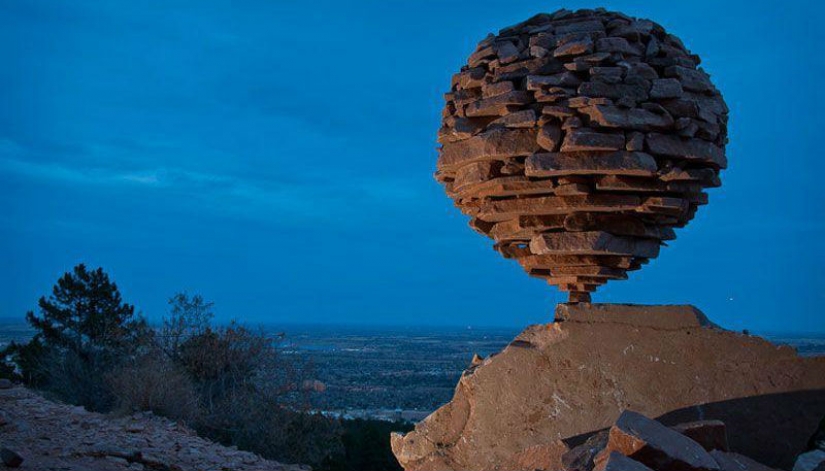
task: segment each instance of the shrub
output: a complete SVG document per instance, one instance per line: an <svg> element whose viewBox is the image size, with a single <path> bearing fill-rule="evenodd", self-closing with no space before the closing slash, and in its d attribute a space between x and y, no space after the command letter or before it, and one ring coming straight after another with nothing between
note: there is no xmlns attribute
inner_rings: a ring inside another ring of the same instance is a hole
<svg viewBox="0 0 825 471"><path fill-rule="evenodd" d="M115 400L115 410L124 413L146 411L185 423L192 424L199 416L199 400L192 382L186 371L156 352L142 356L142 357L109 373L106 378L106 382Z"/></svg>
<svg viewBox="0 0 825 471"><path fill-rule="evenodd" d="M152 332L142 317L135 315L133 306L123 302L117 286L101 268L90 271L82 263L60 278L48 298L42 296L38 303L40 313L28 312L25 318L37 333L27 345L16 345L4 352L12 356L20 372L20 377L29 385L40 388L66 402L82 405L91 410L106 411L113 405L114 399L105 386L104 376L122 362L134 357L151 342Z"/></svg>

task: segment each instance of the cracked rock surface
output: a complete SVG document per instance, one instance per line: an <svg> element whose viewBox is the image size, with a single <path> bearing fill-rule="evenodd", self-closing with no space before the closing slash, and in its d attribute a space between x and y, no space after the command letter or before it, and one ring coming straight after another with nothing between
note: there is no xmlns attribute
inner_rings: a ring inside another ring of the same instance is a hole
<svg viewBox="0 0 825 471"><path fill-rule="evenodd" d="M557 307L556 322L528 327L501 352L476 363L463 373L452 400L422 421L407 435L393 435L393 451L406 470L559 469L563 452L584 442L589 436L614 424L623 410L633 410L671 426L685 422L719 420L726 425L730 450L774 468L790 469L825 414L825 357L802 358L791 347L774 345L761 338L722 330L712 324L699 310L691 306L641 306L579 303Z"/></svg>

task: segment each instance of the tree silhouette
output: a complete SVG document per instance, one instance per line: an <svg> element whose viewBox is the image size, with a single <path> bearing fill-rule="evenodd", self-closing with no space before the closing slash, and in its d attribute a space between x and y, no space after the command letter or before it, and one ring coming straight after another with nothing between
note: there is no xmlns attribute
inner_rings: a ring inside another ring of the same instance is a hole
<svg viewBox="0 0 825 471"><path fill-rule="evenodd" d="M36 338L48 348L66 349L87 360L94 355L116 356L134 353L135 349L149 340L151 333L144 318L134 315L134 306L123 302L117 286L100 267L89 272L84 264L79 264L69 273L65 273L53 288L51 296L39 298L40 316L29 310L26 316L27 320L37 331Z"/></svg>
<svg viewBox="0 0 825 471"><path fill-rule="evenodd" d="M17 366L19 373L13 372L15 376L32 386L47 390L66 402L82 405L91 410L105 411L112 407L114 398L106 383L106 378L114 369L143 352L142 347L152 344L153 332L143 318L135 314L134 306L123 302L117 286L101 268L90 271L82 263L60 278L49 297L40 297L38 315L29 310L25 318L37 332L28 344L12 344L0 354L11 358Z"/></svg>

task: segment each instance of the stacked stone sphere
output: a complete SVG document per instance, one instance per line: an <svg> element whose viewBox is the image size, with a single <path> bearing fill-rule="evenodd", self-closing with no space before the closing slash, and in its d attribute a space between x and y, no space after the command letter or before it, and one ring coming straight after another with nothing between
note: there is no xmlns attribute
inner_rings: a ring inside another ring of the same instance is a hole
<svg viewBox="0 0 825 471"><path fill-rule="evenodd" d="M505 257L516 259L528 273L570 292L570 302L590 302L590 292L611 279L627 279L627 271L636 270L659 253L660 246L675 237L673 228L684 227L708 198L703 189L720 186L719 172L726 167L727 109L721 95L680 40L653 22L603 10L560 11L550 14L541 14L484 39L453 80L444 110L436 177L463 212L471 217L470 227L495 240L494 248Z"/></svg>

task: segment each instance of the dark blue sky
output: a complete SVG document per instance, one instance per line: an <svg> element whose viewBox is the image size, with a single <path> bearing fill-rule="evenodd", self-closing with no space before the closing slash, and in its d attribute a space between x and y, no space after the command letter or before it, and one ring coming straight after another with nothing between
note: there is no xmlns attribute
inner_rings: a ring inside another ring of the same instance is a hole
<svg viewBox="0 0 825 471"><path fill-rule="evenodd" d="M80 262L104 267L118 283L126 299L154 320L165 312L167 297L182 289L214 299L219 317L250 321L519 326L549 320L553 305L565 297L492 251L491 242L472 232L432 177L442 98L453 74L484 35L541 11L595 6L584 2L285 2L115 2L6 0L0 3L0 237L0 317L22 316L63 272ZM823 78L825 74L825 10L815 2L704 2L604 2L607 8L658 21L699 55L731 107L729 161L721 189L711 190L710 203L661 255L627 281L611 283L594 295L597 302L694 303L724 327L762 331L825 331L825 278L823 246L825 235Z"/></svg>

